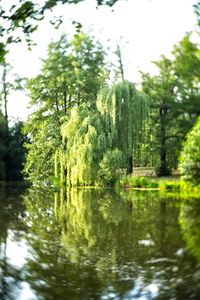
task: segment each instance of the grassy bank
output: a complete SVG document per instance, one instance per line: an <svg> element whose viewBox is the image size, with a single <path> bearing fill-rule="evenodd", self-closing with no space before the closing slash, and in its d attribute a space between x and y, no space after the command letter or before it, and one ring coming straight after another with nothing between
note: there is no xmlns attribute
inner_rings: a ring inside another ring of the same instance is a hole
<svg viewBox="0 0 200 300"><path fill-rule="evenodd" d="M181 197L182 199L195 198L200 198L200 185L196 185L196 186L186 182L179 180L181 181L167 181L160 184L160 188L161 192L165 193L169 195L176 196L174 195Z"/></svg>
<svg viewBox="0 0 200 300"><path fill-rule="evenodd" d="M141 188L145 188L158 189L159 187L159 183L157 180L148 178L149 177L139 176L129 175L127 176L122 176L116 181L116 185L114 185L118 188L134 188L136 189Z"/></svg>
<svg viewBox="0 0 200 300"><path fill-rule="evenodd" d="M127 176L123 176L118 179L116 183L116 188L121 188L128 189L126 188L139 189L156 189L161 191L162 193L173 194L181 195L181 198L186 198L189 196L193 197L200 198L200 186L194 186L181 180L179 177L166 177L162 178L150 177L137 176L129 175Z"/></svg>

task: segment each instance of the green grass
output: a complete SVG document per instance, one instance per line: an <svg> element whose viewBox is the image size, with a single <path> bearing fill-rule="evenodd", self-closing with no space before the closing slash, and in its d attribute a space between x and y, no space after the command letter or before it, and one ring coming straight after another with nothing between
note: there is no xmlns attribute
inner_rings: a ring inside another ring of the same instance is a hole
<svg viewBox="0 0 200 300"><path fill-rule="evenodd" d="M196 185L196 186L184 181L180 180L178 183L178 181L174 181L170 182L169 181L163 182L160 186L160 188L161 192L166 194L166 195L174 197L177 196L182 199L196 198L200 199L200 185Z"/></svg>
<svg viewBox="0 0 200 300"><path fill-rule="evenodd" d="M176 177L175 178L171 177L161 178L152 178L140 176L130 175L126 176L121 176L117 181L115 186L118 188L122 188L127 189L125 188L140 189L159 189L162 194L166 194L167 196L176 197L183 199L187 199L191 197L194 198L199 198L200 200L200 185L196 186L195 186L183 181Z"/></svg>

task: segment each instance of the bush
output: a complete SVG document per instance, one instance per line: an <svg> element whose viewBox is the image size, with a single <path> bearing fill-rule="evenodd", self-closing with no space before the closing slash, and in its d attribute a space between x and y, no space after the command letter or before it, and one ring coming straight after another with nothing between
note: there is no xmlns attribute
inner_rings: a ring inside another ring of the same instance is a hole
<svg viewBox="0 0 200 300"><path fill-rule="evenodd" d="M180 165L179 165L182 176L184 180L194 185L199 185L200 183L200 118L199 118L196 124L190 132L188 133L187 138L182 151L180 159Z"/></svg>
<svg viewBox="0 0 200 300"><path fill-rule="evenodd" d="M98 174L99 182L104 185L114 185L118 176L119 176L119 173L124 164L124 157L122 151L116 148L117 149L111 150L107 150L104 155L102 160L99 165L100 169L99 168Z"/></svg>
<svg viewBox="0 0 200 300"><path fill-rule="evenodd" d="M164 181L164 182L160 184L160 187L161 191L168 192L179 193L181 189L181 183L178 181Z"/></svg>
<svg viewBox="0 0 200 300"><path fill-rule="evenodd" d="M157 182L150 180L145 177L139 176L134 176L128 175L130 176L124 176L120 177L116 183L116 187L131 188L158 188L159 186L159 184Z"/></svg>

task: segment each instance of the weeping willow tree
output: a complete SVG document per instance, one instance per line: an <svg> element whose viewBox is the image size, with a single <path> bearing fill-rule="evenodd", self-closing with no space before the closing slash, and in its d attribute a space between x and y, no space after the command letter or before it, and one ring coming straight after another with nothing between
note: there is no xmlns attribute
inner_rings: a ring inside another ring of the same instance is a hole
<svg viewBox="0 0 200 300"><path fill-rule="evenodd" d="M60 171L61 177L61 181L67 180L68 185L92 185L97 184L98 178L97 174L99 167L99 163L101 159L103 154L108 147L109 140L104 129L103 119L98 111L90 111L87 109L80 109L76 108L72 110L71 115L69 122L65 123L62 128L62 136L63 140L62 144L62 148L59 153Z"/></svg>
<svg viewBox="0 0 200 300"><path fill-rule="evenodd" d="M113 86L111 89L106 89L101 92L97 100L97 108L103 116L106 116L109 121L110 126L110 130L113 140L113 146L117 148L122 151L125 157L125 166L128 174L132 172L133 165L140 165L143 161L139 158L142 157L142 150L144 145L147 144L147 138L149 106L148 100L143 94L138 92L133 84L129 82L125 81L124 82Z"/></svg>
<svg viewBox="0 0 200 300"><path fill-rule="evenodd" d="M82 107L74 108L71 112L69 120L62 127L62 146L55 156L55 164L56 176L60 175L61 181L71 185L94 185L104 183L111 184L117 175L124 170L128 173L132 172L133 163L134 159L133 154L141 150L142 144L144 143L145 127L148 117L148 100L136 90L133 84L125 82L114 85L113 87L103 89L98 95L96 103L96 108L92 110Z"/></svg>

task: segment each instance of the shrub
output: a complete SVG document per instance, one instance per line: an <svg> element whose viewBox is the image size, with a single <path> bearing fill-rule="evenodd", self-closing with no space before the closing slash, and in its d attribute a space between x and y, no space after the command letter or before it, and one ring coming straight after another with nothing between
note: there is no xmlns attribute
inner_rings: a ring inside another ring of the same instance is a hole
<svg viewBox="0 0 200 300"><path fill-rule="evenodd" d="M165 192L168 192L179 193L181 188L181 183L178 181L164 181L164 182L160 184L160 189Z"/></svg>
<svg viewBox="0 0 200 300"><path fill-rule="evenodd" d="M199 185L200 183L200 118L199 118L196 124L190 132L188 133L187 138L182 151L180 159L180 165L179 165L182 176L185 181L189 182L194 185Z"/></svg>
<svg viewBox="0 0 200 300"><path fill-rule="evenodd" d="M108 185L114 185L115 182L118 176L120 171L124 164L124 157L122 151L116 148L117 149L111 150L107 150L104 155L102 160L99 165L100 168L98 172L98 176L100 183Z"/></svg>
<svg viewBox="0 0 200 300"><path fill-rule="evenodd" d="M139 176L134 176L128 175L130 176L124 176L120 177L116 183L116 187L131 188L158 188L159 186L159 184L157 182L150 180L145 177Z"/></svg>

